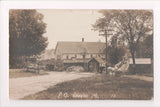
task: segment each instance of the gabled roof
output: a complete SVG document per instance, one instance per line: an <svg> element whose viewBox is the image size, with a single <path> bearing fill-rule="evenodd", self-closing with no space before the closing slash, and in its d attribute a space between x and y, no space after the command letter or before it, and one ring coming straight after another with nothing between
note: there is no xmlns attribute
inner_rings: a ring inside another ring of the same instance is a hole
<svg viewBox="0 0 160 107"><path fill-rule="evenodd" d="M135 64L151 64L151 58L135 58ZM133 64L133 62L132 58L129 58L129 64Z"/></svg>
<svg viewBox="0 0 160 107"><path fill-rule="evenodd" d="M97 60L100 64L104 64L105 62L105 60L101 59L103 58L97 57L93 59Z"/></svg>
<svg viewBox="0 0 160 107"><path fill-rule="evenodd" d="M103 52L105 48L105 43L101 42L58 42L56 48L55 52L56 54L71 53L103 53Z"/></svg>

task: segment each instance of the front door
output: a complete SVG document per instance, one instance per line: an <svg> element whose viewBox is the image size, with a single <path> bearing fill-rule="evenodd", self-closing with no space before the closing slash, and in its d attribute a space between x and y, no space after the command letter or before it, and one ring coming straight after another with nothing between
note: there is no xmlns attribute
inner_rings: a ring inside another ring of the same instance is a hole
<svg viewBox="0 0 160 107"><path fill-rule="evenodd" d="M98 70L98 66L96 62L92 61L91 63L90 61L89 67L89 71L92 72L97 72Z"/></svg>

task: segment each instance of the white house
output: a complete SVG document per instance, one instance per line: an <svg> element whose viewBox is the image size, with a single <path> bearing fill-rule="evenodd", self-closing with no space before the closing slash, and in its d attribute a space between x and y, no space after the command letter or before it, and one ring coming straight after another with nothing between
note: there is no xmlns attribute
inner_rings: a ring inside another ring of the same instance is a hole
<svg viewBox="0 0 160 107"><path fill-rule="evenodd" d="M60 59L62 60L64 65L67 66L79 65L82 66L88 70L95 69L97 71L99 71L100 67L104 66L105 64L105 43L101 42L87 42L81 41L83 42L58 42L56 46L55 53L56 59ZM92 65L92 69L91 67Z"/></svg>
<svg viewBox="0 0 160 107"><path fill-rule="evenodd" d="M58 42L56 46L55 53L57 59L59 58L63 60L69 60L82 59L86 58L84 59L94 58L92 57L97 58L95 57L105 58L104 49L105 51L105 43L99 42Z"/></svg>

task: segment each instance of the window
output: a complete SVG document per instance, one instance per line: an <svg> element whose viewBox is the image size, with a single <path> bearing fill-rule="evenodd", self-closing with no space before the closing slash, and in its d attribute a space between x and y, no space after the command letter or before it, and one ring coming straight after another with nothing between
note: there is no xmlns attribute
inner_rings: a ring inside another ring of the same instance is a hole
<svg viewBox="0 0 160 107"><path fill-rule="evenodd" d="M62 58L61 57L60 55L57 55L57 58L58 60Z"/></svg>
<svg viewBox="0 0 160 107"><path fill-rule="evenodd" d="M83 59L85 59L85 55L83 55Z"/></svg>

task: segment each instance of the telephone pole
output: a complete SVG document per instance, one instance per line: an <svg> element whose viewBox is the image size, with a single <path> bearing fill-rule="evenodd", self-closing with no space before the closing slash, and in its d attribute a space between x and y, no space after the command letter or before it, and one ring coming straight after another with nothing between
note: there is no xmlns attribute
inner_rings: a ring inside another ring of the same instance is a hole
<svg viewBox="0 0 160 107"><path fill-rule="evenodd" d="M104 30L100 30L99 35L100 36L104 36L105 38L105 47L106 45L105 52L105 70L108 75L107 67L108 67L107 61L107 57L108 55L107 54L108 50L108 46L107 42L108 44L107 40L107 36L113 35L108 33L113 30L109 30L103 29Z"/></svg>

